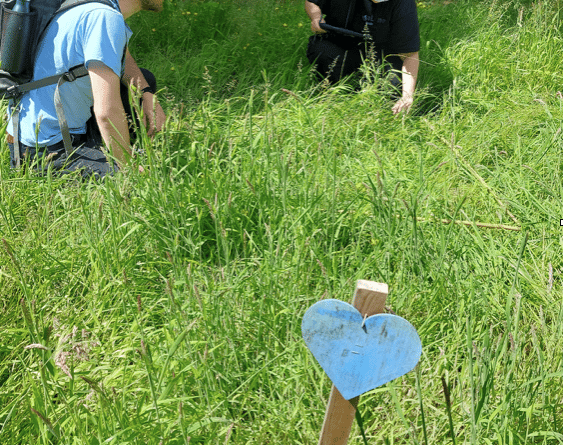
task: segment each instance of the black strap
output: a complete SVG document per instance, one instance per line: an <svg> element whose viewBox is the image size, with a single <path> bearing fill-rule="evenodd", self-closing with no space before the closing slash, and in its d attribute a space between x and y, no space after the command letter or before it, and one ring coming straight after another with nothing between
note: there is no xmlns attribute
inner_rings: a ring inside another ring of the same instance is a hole
<svg viewBox="0 0 563 445"><path fill-rule="evenodd" d="M62 101L60 95L60 86L66 82L64 77L60 76L59 80L56 87L54 97L54 101L57 117L58 119L67 158L70 158L71 154L73 150L72 142L68 125L64 111Z"/></svg>
<svg viewBox="0 0 563 445"><path fill-rule="evenodd" d="M350 25L350 21L354 14L354 12L356 4L356 0L352 1L350 1L349 7L345 23L344 28L348 29Z"/></svg>
<svg viewBox="0 0 563 445"><path fill-rule="evenodd" d="M13 110L12 118L13 124L14 142L13 146L14 152L14 156L16 165L15 169L19 169L21 165L20 149L19 138L19 115L20 105L19 101L16 103L14 103L15 106Z"/></svg>
<svg viewBox="0 0 563 445"><path fill-rule="evenodd" d="M73 81L81 77L88 75L88 71L83 64L76 67L71 68L68 72L51 76L38 80L19 85L14 85L7 90L4 97L8 99L15 98L32 90L40 88L58 83L61 77L65 79L65 82L69 81Z"/></svg>

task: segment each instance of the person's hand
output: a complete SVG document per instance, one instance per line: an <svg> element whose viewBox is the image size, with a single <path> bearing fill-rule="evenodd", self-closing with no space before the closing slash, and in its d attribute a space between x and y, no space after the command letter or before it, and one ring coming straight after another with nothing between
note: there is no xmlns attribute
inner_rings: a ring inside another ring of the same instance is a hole
<svg viewBox="0 0 563 445"><path fill-rule="evenodd" d="M152 138L156 133L161 131L166 120L166 116L161 106L152 93L147 93L143 95L143 100L142 104L143 110L145 128L147 128L147 134Z"/></svg>
<svg viewBox="0 0 563 445"><path fill-rule="evenodd" d="M392 109L393 114L396 115L402 112L408 113L409 112L414 100L412 95L405 95L407 96L403 96L400 100L396 102Z"/></svg>
<svg viewBox="0 0 563 445"><path fill-rule="evenodd" d="M313 19L311 22L311 29L314 34L322 34L328 32L326 31L320 27L320 23L325 23L325 20L323 19L319 20Z"/></svg>

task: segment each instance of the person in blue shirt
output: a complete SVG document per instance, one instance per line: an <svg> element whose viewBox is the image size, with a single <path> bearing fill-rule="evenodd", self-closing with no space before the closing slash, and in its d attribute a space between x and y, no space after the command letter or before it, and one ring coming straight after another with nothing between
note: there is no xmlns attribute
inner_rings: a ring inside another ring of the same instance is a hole
<svg viewBox="0 0 563 445"><path fill-rule="evenodd" d="M161 129L165 120L164 112L155 97L156 81L150 72L139 68L126 47L132 33L124 20L140 10L160 11L164 0L112 0L114 7L94 2L81 5L60 13L48 27L39 45L33 75L33 81L68 71L72 67L84 64L89 75L60 85L60 95L75 151L71 159L66 159L62 135L54 103L55 84L27 92L20 101L19 135L15 135L11 117L8 126L11 166L15 167L13 138L19 137L20 157L28 162L46 160L56 168L63 168L67 171L80 170L87 176L93 175L101 177L115 170L111 158L122 168L131 156L130 131L126 109L129 113L128 88L133 84L142 94L142 105L149 134L153 134ZM100 146L102 140L110 155L106 157Z"/></svg>
<svg viewBox="0 0 563 445"><path fill-rule="evenodd" d="M314 35L310 37L307 49L307 56L310 62L315 65L317 72L321 78L326 78L332 83L357 72L368 55L367 46L372 45L376 63L383 63L385 72L390 74L389 79L402 93L391 109L394 114L409 110L413 101L419 66L419 50L420 46L419 25L415 0L305 0L305 10L311 20L311 29ZM328 32L320 27L322 23L361 34L367 33L370 40L346 35L341 32Z"/></svg>

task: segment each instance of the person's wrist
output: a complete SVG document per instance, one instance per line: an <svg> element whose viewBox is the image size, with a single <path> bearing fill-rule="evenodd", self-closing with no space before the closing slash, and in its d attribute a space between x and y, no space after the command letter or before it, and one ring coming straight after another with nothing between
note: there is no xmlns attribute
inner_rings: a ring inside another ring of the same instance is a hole
<svg viewBox="0 0 563 445"><path fill-rule="evenodd" d="M316 18L311 20L311 29L315 32L317 33L322 32L322 28L320 27L321 19L322 18Z"/></svg>
<svg viewBox="0 0 563 445"><path fill-rule="evenodd" d="M407 103L412 103L414 99L413 95L409 93L406 93L402 95L401 100L402 102Z"/></svg>

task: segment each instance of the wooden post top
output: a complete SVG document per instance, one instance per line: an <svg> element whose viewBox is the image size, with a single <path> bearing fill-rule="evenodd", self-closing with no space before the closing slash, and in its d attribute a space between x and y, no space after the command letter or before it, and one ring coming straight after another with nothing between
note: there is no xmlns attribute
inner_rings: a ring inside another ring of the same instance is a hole
<svg viewBox="0 0 563 445"><path fill-rule="evenodd" d="M383 283L379 283L363 280L358 280L356 286L353 299L352 304L358 310L362 316L370 316L384 312L385 304L388 293L388 285Z"/></svg>

